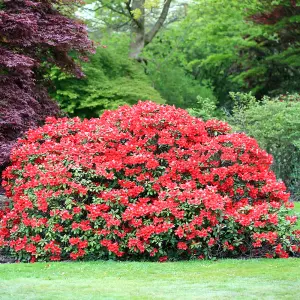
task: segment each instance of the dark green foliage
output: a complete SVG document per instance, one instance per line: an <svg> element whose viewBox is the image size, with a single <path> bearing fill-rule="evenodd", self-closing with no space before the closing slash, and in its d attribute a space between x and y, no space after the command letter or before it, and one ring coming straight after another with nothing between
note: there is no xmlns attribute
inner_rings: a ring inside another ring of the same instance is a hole
<svg viewBox="0 0 300 300"><path fill-rule="evenodd" d="M300 40L300 6L294 1L287 0L277 1L266 0L261 2L259 6L247 17L261 28L261 32L257 34L252 35L249 39L255 43L252 46L240 47L241 62L239 66L239 75L235 77L235 81L243 82L244 87L254 93L259 97L267 94L275 96L287 92L298 92L300 85L300 50L299 46Z"/></svg>

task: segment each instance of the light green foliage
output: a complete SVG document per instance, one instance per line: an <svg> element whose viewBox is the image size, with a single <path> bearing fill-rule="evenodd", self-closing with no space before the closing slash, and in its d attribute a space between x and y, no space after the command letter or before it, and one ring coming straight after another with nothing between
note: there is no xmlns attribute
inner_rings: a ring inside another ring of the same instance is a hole
<svg viewBox="0 0 300 300"><path fill-rule="evenodd" d="M197 106L196 96L200 95L201 97L214 99L213 90L209 81L198 82L193 75L188 73L184 65L184 57L182 49L176 48L178 43L180 44L185 37L185 33L180 29L181 25L179 21L185 16L185 6L182 1L173 0L171 4L171 8L168 15L164 28L160 29L158 38L153 40L145 48L141 56L142 60L146 62L145 68L153 86L169 104L184 108ZM93 2L95 9L103 2L103 7L95 12L89 22L93 37L99 39L106 33L109 35L113 32L122 32L130 39L131 33L130 22L128 23L124 14L116 13L121 11L126 12L125 3L117 0L113 1L94 1L88 1ZM156 22L160 14L165 1L159 0L149 0L145 2L145 28L147 33L151 29ZM134 13L135 19L140 19L139 8ZM111 44L113 49L116 45ZM178 63L178 58L182 64ZM129 42L127 46L129 49ZM128 52L124 49L127 54Z"/></svg>
<svg viewBox="0 0 300 300"><path fill-rule="evenodd" d="M274 156L274 161L273 168L278 177L284 180L295 198L300 199L300 107L300 95L294 95L282 96L272 99L268 97L264 97L262 101L258 101L250 94L230 93L235 103L232 116L229 119L235 130L243 131L255 138L261 146Z"/></svg>
<svg viewBox="0 0 300 300"><path fill-rule="evenodd" d="M189 32L189 42L192 48L187 51L188 66L192 73L197 75L198 80L210 80L215 88L215 94L221 104L226 106L228 99L228 91L240 90L244 83L238 81L234 81L233 78L238 70L240 51L240 47L251 47L254 43L249 38L251 35L260 33L260 28L245 20L247 11L255 6L256 1L235 1L213 0L209 1L203 0L198 0L193 12L185 22L185 26L189 26L194 23Z"/></svg>
<svg viewBox="0 0 300 300"><path fill-rule="evenodd" d="M250 2L248 1L243 2L239 1L213 0L209 1L205 0L197 0L192 12L182 25L189 28L188 35L189 42L191 45L189 61L190 68L199 67L210 67L218 68L227 61L233 62L237 57L238 53L237 45L249 45L249 41L243 35L252 33L258 30L245 21L245 11L254 5L255 1Z"/></svg>
<svg viewBox="0 0 300 300"><path fill-rule="evenodd" d="M144 6L147 9L158 8L160 4L161 1L159 0L146 0Z"/></svg>
<svg viewBox="0 0 300 300"><path fill-rule="evenodd" d="M164 299L286 299L296 299L300 293L300 280L299 275L300 259L290 259L272 260L268 259L240 260L221 260L216 262L204 261L175 262L169 263L122 262L48 263L22 264L6 264L0 265L0 277L1 299L81 299L133 299L137 300Z"/></svg>
<svg viewBox="0 0 300 300"><path fill-rule="evenodd" d="M198 104L196 108L189 108L187 109L190 115L200 118L201 118L204 120L208 120L214 118L218 116L217 112L217 108L216 103L212 100L208 98L203 98L200 96L198 96L197 99L197 104Z"/></svg>
<svg viewBox="0 0 300 300"><path fill-rule="evenodd" d="M168 104L173 105L184 108L191 108L198 107L197 98L198 95L205 98L209 98L215 101L212 89L209 85L201 84L197 81L192 78L183 68L167 62L164 62L160 65L158 61L156 61L157 65L150 62L147 69L148 75L152 82L155 89L159 91L162 96Z"/></svg>
<svg viewBox="0 0 300 300"><path fill-rule="evenodd" d="M105 48L99 47L96 53L89 58L89 62L83 64L83 71L86 77L82 79L78 79L66 74L62 73L57 69L52 69L51 76L55 82L56 90L52 91L52 95L58 102L63 110L71 116L77 116L90 118L99 116L105 109L117 109L120 105L137 103L138 100L151 100L160 103L165 102L159 94L151 85L149 80L145 74L142 66L136 62L129 59L128 58L122 44L113 48L109 45Z"/></svg>
<svg viewBox="0 0 300 300"><path fill-rule="evenodd" d="M135 9L130 12L133 14L133 18L136 20L139 20L140 19L142 15L142 11L139 9Z"/></svg>

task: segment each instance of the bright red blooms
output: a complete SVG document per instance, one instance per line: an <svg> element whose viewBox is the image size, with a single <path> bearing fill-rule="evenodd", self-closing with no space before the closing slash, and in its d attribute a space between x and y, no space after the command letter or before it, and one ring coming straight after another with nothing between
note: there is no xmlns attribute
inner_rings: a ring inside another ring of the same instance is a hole
<svg viewBox="0 0 300 300"><path fill-rule="evenodd" d="M21 257L23 261L71 259L149 259L162 261L177 259L250 256L285 257L298 251L299 237L291 232L295 217L286 215L290 206L284 184L276 181L275 175L270 170L272 157L259 148L255 140L240 133L231 133L228 124L214 120L206 122L188 115L186 111L169 106L158 105L151 102L142 102L132 107L124 106L115 111L107 111L101 118L88 120L48 118L46 126L30 131L14 150L11 157L12 164L4 173L6 193L13 199L13 208L1 213L0 230L0 246L9 248L16 257Z"/></svg>

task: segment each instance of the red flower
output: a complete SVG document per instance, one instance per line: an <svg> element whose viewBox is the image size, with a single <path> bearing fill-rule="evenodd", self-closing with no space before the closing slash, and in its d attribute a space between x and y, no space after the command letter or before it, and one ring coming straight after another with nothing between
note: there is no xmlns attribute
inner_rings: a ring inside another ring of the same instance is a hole
<svg viewBox="0 0 300 300"><path fill-rule="evenodd" d="M71 245L75 245L79 243L80 241L81 240L77 237L78 238L71 238L70 237L69 242Z"/></svg>
<svg viewBox="0 0 300 300"><path fill-rule="evenodd" d="M84 240L86 241L80 241L78 244L78 248L82 249L87 247L88 245L88 241Z"/></svg>
<svg viewBox="0 0 300 300"><path fill-rule="evenodd" d="M62 220L71 220L73 218L71 214L69 212L65 210L65 211L62 212L61 215Z"/></svg>
<svg viewBox="0 0 300 300"><path fill-rule="evenodd" d="M168 256L163 256L159 258L159 262L166 262L168 260Z"/></svg>
<svg viewBox="0 0 300 300"><path fill-rule="evenodd" d="M74 207L73 210L73 214L79 214L81 212L81 208L79 207Z"/></svg>
<svg viewBox="0 0 300 300"><path fill-rule="evenodd" d="M215 243L215 239L214 238L210 238L209 242L208 243L209 248L210 247L214 245Z"/></svg>
<svg viewBox="0 0 300 300"><path fill-rule="evenodd" d="M178 249L185 250L188 248L187 244L183 242L178 242L177 247Z"/></svg>

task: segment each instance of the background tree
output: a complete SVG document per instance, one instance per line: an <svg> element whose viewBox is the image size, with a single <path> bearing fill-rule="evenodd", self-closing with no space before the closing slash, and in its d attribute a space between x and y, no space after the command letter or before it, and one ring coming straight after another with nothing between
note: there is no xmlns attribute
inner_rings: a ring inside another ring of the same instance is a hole
<svg viewBox="0 0 300 300"><path fill-rule="evenodd" d="M300 34L300 3L297 4L295 0L286 0L276 1L266 0L260 2L256 9L249 12L248 18L260 26L261 31L249 38L253 41L253 45L240 46L240 63L238 67L239 75L234 78L237 81L243 82L245 88L260 97L267 94L275 96L287 92L299 92L300 88L300 60L299 56Z"/></svg>
<svg viewBox="0 0 300 300"><path fill-rule="evenodd" d="M232 108L232 101L229 95L229 91L252 91L259 99L265 94L273 96L288 92L299 92L299 12L300 6L292 1L250 1L198 0L191 4L187 17L183 20L172 24L159 33L156 39L146 49L149 75L153 78L156 87L165 89L163 95L171 94L171 90L164 81L174 76L179 67L183 75L177 76L184 81L188 78L192 79L195 85L206 85L212 89L220 107ZM191 100L187 106L196 105L195 100ZM178 103L183 100L173 98L173 103ZM158 77L164 79L159 81Z"/></svg>
<svg viewBox="0 0 300 300"><path fill-rule="evenodd" d="M48 115L57 115L59 111L57 104L50 99L45 88L47 83L43 76L51 66L55 65L79 77L83 75L73 59L67 54L71 51L77 51L81 56L93 50L92 42L88 39L85 25L79 21L71 19L62 13L69 14L75 1L42 0L38 1L12 0L0 1L0 108L0 172L8 162L10 151L18 138L30 128L40 125Z"/></svg>
<svg viewBox="0 0 300 300"><path fill-rule="evenodd" d="M91 0L86 3L93 3L91 10L96 12L97 19L101 19L104 24L110 23L112 29L117 30L125 26L126 30L130 32L131 39L129 57L134 59L141 60L140 55L145 46L149 44L159 32L166 20L170 11L171 4L175 0L130 0L126 1L120 0Z"/></svg>
<svg viewBox="0 0 300 300"><path fill-rule="evenodd" d="M181 68L181 73L185 76L179 76L185 81L187 77L192 80L194 86L204 86L209 87L213 94L213 98L217 98L219 107L231 102L229 95L229 91L242 89L243 84L232 80L232 75L235 74L237 67L236 65L240 58L240 52L239 47L251 46L255 43L249 39L249 36L260 34L261 30L259 26L253 26L252 21L246 21L247 11L255 9L255 1L250 1L242 2L233 0L229 1L219 0L196 0L190 7L187 17L183 20L173 24L160 33L158 38L147 48L148 61L155 81L157 77L156 73L164 72L166 78L170 72L174 77L174 70ZM185 100L186 107L190 107L197 106L195 99L190 97L190 100ZM206 98L211 96L199 93L198 95ZM166 65L170 65L167 69Z"/></svg>

